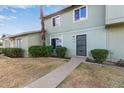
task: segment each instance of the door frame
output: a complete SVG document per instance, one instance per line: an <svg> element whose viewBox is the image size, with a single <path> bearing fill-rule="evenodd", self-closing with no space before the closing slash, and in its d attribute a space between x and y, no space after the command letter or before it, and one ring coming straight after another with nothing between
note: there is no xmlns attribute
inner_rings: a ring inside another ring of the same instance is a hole
<svg viewBox="0 0 124 93"><path fill-rule="evenodd" d="M85 55L86 57L88 53L87 48L87 34L86 33L84 34L77 34L76 37L76 56L78 56L77 53L77 36L80 36L85 35L86 37L86 55Z"/></svg>

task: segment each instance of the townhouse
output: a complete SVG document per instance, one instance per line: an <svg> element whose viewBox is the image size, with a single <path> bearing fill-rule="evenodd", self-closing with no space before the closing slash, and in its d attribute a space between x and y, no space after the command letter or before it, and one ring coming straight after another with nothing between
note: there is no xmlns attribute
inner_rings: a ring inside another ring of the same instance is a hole
<svg viewBox="0 0 124 93"><path fill-rule="evenodd" d="M65 8L52 14L48 15L44 17L45 21L46 37L46 45L53 45L54 47L59 46L63 46L67 47L68 51L66 56L70 57L73 56L91 56L90 51L97 48L108 49L110 52L108 59L113 60L124 59L124 48L123 50L124 44L123 45L124 35L124 6L114 6L108 5L110 6L98 5L81 5L75 6L77 5L73 5ZM9 39L11 42L9 42L10 45L6 47L18 47L25 49L26 53L27 56L28 54L27 50L29 46L34 45L41 45L41 36L40 31L32 31L34 32L29 32L16 35L12 36L6 37L6 42L3 38L3 44L5 48L7 39ZM11 46L12 42L13 42L14 42L12 46Z"/></svg>

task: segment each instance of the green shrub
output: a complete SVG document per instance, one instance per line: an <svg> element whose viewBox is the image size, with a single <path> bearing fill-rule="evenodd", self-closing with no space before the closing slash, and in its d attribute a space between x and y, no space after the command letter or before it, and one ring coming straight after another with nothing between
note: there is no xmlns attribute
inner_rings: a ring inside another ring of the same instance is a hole
<svg viewBox="0 0 124 93"><path fill-rule="evenodd" d="M46 56L47 57L52 55L53 51L53 46L43 46L45 47L44 56Z"/></svg>
<svg viewBox="0 0 124 93"><path fill-rule="evenodd" d="M33 57L46 57L51 56L53 51L53 47L51 46L31 46L30 48L29 46L28 52L29 50L29 55Z"/></svg>
<svg viewBox="0 0 124 93"><path fill-rule="evenodd" d="M3 52L3 48L0 48L0 54L4 53Z"/></svg>
<svg viewBox="0 0 124 93"><path fill-rule="evenodd" d="M120 59L117 63L115 63L117 66L124 67L124 60Z"/></svg>
<svg viewBox="0 0 124 93"><path fill-rule="evenodd" d="M91 50L92 57L94 58L95 62L100 63L101 63L106 60L106 59L108 55L108 50L104 49L93 49L95 50Z"/></svg>
<svg viewBox="0 0 124 93"><path fill-rule="evenodd" d="M66 54L67 48L65 47L58 46L57 48L56 46L56 51L57 57L64 58Z"/></svg>
<svg viewBox="0 0 124 93"><path fill-rule="evenodd" d="M4 44L0 42L0 46L2 46Z"/></svg>
<svg viewBox="0 0 124 93"><path fill-rule="evenodd" d="M35 57L40 57L41 56L41 52L42 50L41 46L33 46L29 47L28 51L30 56Z"/></svg>
<svg viewBox="0 0 124 93"><path fill-rule="evenodd" d="M20 48L4 48L3 52L5 56L11 57L14 58L23 57L23 53L24 51Z"/></svg>

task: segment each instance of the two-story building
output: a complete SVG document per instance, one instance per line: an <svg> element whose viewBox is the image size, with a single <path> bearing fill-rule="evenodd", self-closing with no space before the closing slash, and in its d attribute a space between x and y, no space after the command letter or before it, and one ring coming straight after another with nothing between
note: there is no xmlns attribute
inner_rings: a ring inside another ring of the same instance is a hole
<svg viewBox="0 0 124 93"><path fill-rule="evenodd" d="M48 15L44 17L45 21L46 37L46 44L49 45L53 45L54 47L59 46L63 46L67 47L68 51L67 52L67 56L71 57L72 56L91 56L90 51L97 48L108 49L110 52L109 58L112 59L124 59L124 48L123 50L124 44L123 45L124 35L124 6L118 6L92 5L77 5L73 5L65 8L52 14ZM10 41L15 43L9 45L12 47L20 47L26 50L27 51L29 46L34 45L40 45L41 43L41 36L40 31L32 32L24 33L8 37ZM6 45L3 46L6 47Z"/></svg>
<svg viewBox="0 0 124 93"><path fill-rule="evenodd" d="M95 48L106 48L106 37L105 20L105 6L97 6L91 5L93 6L72 6L68 7L65 9L45 17L45 24L47 32L47 44L50 45L48 44L55 46L59 45L67 47L68 51L67 55L70 56L88 56L90 51L91 50Z"/></svg>

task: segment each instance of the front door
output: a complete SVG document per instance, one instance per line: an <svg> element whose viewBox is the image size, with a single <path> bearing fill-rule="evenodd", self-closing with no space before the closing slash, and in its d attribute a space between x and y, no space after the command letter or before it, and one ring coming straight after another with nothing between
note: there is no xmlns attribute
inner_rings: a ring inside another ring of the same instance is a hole
<svg viewBox="0 0 124 93"><path fill-rule="evenodd" d="M86 56L87 55L86 46L86 35L77 35L76 38L76 48L77 56Z"/></svg>
<svg viewBox="0 0 124 93"><path fill-rule="evenodd" d="M56 45L56 38L52 39L51 40L51 44L55 49Z"/></svg>

